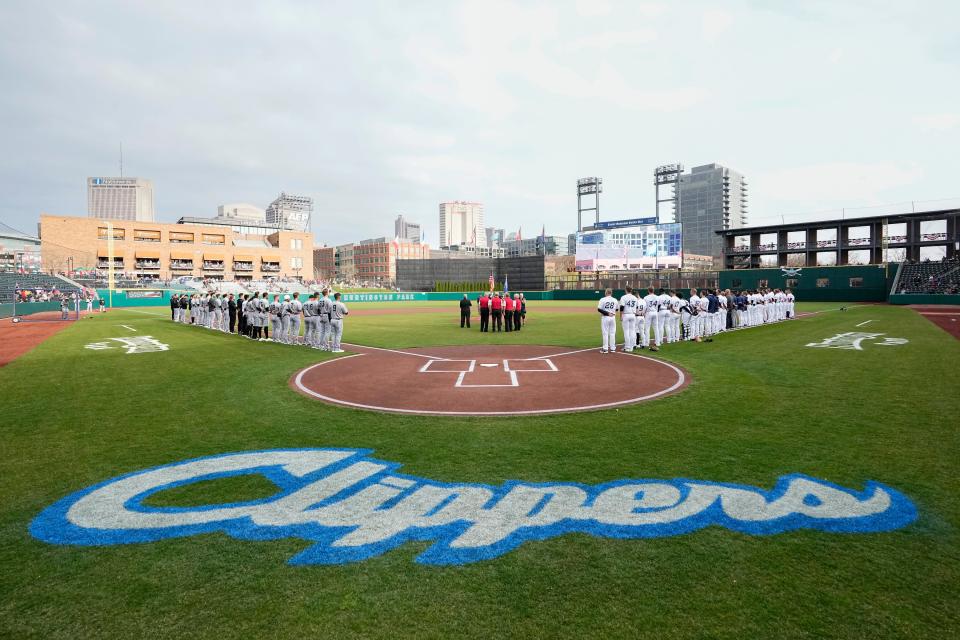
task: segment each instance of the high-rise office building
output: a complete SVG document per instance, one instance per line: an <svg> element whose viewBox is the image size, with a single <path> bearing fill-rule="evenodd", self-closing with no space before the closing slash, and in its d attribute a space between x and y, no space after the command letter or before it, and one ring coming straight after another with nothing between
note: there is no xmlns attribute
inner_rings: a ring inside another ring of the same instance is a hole
<svg viewBox="0 0 960 640"><path fill-rule="evenodd" d="M746 226L747 206L747 183L741 173L714 163L691 168L689 173L680 175L679 190L679 220L674 219L682 224L682 249L684 253L713 257L715 266L722 263L723 238L714 232L723 229L734 229Z"/></svg>
<svg viewBox="0 0 960 640"><path fill-rule="evenodd" d="M267 224L280 229L304 231L309 230L313 206L312 198L290 194L283 192L267 208L265 214Z"/></svg>
<svg viewBox="0 0 960 640"><path fill-rule="evenodd" d="M487 246L484 224L484 217L483 204L476 202L452 201L439 204L439 237L441 246L451 246L464 244L483 247Z"/></svg>
<svg viewBox="0 0 960 640"><path fill-rule="evenodd" d="M87 181L88 209L88 218L127 220L150 222L155 221L153 184L151 180L132 177L89 177Z"/></svg>
<svg viewBox="0 0 960 640"><path fill-rule="evenodd" d="M488 247L496 247L503 243L505 238L505 232L503 228L488 227L484 230Z"/></svg>
<svg viewBox="0 0 960 640"><path fill-rule="evenodd" d="M395 236L400 239L405 239L415 243L419 243L421 239L421 224L407 221L401 213L395 221Z"/></svg>

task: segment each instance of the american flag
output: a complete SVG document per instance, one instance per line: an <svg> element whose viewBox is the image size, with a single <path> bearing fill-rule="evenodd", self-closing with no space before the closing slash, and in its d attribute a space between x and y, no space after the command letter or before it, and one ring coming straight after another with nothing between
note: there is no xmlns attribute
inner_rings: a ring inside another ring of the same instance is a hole
<svg viewBox="0 0 960 640"><path fill-rule="evenodd" d="M489 284L491 293L494 289L495 283L494 275L491 271L491 273L489 277Z"/></svg>

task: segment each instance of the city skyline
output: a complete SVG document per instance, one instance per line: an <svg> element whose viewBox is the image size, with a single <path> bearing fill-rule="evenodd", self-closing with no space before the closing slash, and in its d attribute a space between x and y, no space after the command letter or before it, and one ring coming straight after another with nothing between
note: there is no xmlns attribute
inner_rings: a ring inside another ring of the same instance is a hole
<svg viewBox="0 0 960 640"><path fill-rule="evenodd" d="M663 4L601 2L536 5L453 3L425 10L338 6L317 8L280 2L242 13L222 5L230 20L208 20L217 7L192 12L170 5L107 3L94 15L79 4L7 3L0 10L0 75L6 81L0 116L7 153L0 159L0 221L30 233L41 213L83 215L83 177L118 174L119 148L123 143L125 175L145 176L155 181L157 221L204 214L222 202L270 202L280 189L314 198L313 232L329 245L383 234L385 217L401 210L424 222L427 242L439 243L429 215L438 202L455 198L483 201L491 225L567 232L576 224L572 182L589 174L605 178L604 211L623 219L653 215L652 167L669 162L731 166L751 179L751 225L799 213L960 196L952 187L951 159L960 137L960 87L942 79L959 75L960 50L951 28L960 10L947 2L925 2L921 10L891 2L762 7L736 1L722 8L696 1L678 10ZM216 45L225 38L235 42L285 41L283 53ZM290 90L279 96L269 89L280 84ZM302 81L323 74L324 83Z"/></svg>

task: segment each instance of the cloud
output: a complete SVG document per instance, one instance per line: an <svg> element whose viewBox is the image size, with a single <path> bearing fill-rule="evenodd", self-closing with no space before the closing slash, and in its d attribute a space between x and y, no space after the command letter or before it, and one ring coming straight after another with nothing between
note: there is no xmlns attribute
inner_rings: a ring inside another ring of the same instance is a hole
<svg viewBox="0 0 960 640"><path fill-rule="evenodd" d="M616 31L608 31L577 37L567 46L570 51L577 51L585 49L592 49L609 50L616 47L643 44L655 41L658 37L658 32L650 28L640 28L632 30Z"/></svg>
<svg viewBox="0 0 960 640"><path fill-rule="evenodd" d="M610 2L606 0L577 0L575 4L575 9L578 14L585 17L599 17L607 15L611 12L612 6Z"/></svg>
<svg viewBox="0 0 960 640"><path fill-rule="evenodd" d="M914 116L911 121L924 132L943 131L951 130L960 126L960 113L939 113Z"/></svg>
<svg viewBox="0 0 960 640"><path fill-rule="evenodd" d="M732 25L734 21L732 14L722 10L713 9L705 11L702 15L701 22L703 36L708 41L714 41Z"/></svg>
<svg viewBox="0 0 960 640"><path fill-rule="evenodd" d="M836 48L831 50L828 56L828 61L832 64L838 64L843 58L845 54L844 49L840 48Z"/></svg>
<svg viewBox="0 0 960 640"><path fill-rule="evenodd" d="M757 192L762 189L764 200L776 201L790 207L790 203L798 203L802 206L810 206L806 203L829 203L852 202L867 204L879 204L885 201L883 194L891 190L916 183L923 177L923 170L917 165L906 166L892 163L873 163L833 162L794 167L762 173L749 180Z"/></svg>

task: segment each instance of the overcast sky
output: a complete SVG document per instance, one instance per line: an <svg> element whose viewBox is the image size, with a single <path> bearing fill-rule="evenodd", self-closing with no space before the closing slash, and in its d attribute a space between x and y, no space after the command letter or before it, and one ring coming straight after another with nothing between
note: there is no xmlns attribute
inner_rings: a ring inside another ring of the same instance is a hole
<svg viewBox="0 0 960 640"><path fill-rule="evenodd" d="M810 1L656 2L325 2L60 2L3 0L0 17L0 222L34 233L40 212L86 216L85 177L118 175L119 143L124 148L124 174L153 179L159 220L215 215L217 205L233 201L266 205L282 190L314 197L316 242L333 244L393 233L393 219L400 212L425 225L428 243L438 239L437 204L446 199L483 201L488 226L558 234L576 230L575 179L595 174L604 178L603 218L626 218L653 214L653 167L678 160L689 167L716 161L745 173L751 185L750 220L760 223L776 215L960 196L960 4L953 2Z"/></svg>

